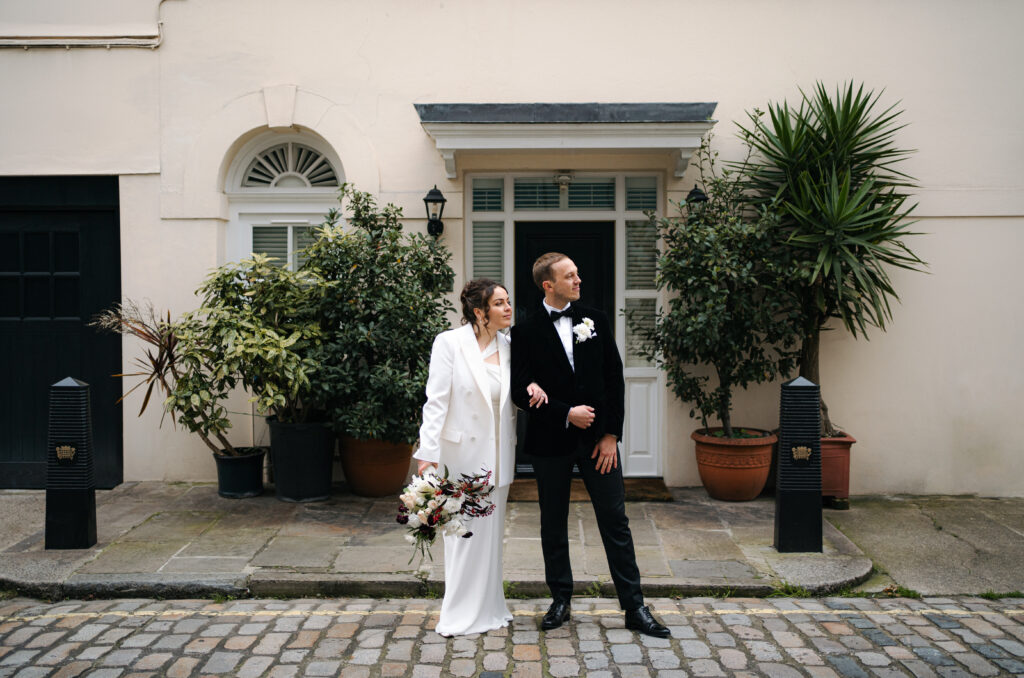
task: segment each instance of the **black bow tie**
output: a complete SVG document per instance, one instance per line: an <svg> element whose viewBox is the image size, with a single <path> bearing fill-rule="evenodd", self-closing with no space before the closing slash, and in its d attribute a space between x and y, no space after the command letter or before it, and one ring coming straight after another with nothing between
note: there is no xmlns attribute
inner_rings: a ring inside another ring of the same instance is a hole
<svg viewBox="0 0 1024 678"><path fill-rule="evenodd" d="M571 311L567 308L561 311L555 311L553 310L549 311L549 316L553 323L563 317L571 318Z"/></svg>

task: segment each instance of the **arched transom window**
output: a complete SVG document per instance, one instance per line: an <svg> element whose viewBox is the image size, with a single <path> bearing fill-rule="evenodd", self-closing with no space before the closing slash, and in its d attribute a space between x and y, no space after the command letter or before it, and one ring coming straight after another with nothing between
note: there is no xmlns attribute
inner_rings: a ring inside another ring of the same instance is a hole
<svg viewBox="0 0 1024 678"><path fill-rule="evenodd" d="M315 149L297 142L287 142L266 149L255 156L245 171L241 186L249 188L270 188L297 189L319 187L335 187L339 185L337 174L330 162L324 155Z"/></svg>
<svg viewBox="0 0 1024 678"><path fill-rule="evenodd" d="M290 133L266 132L251 139L239 150L225 178L225 191L230 201L230 216L226 237L226 256L228 261L237 261L254 253L269 255L280 264L295 268L302 264L302 250L311 240L315 229L323 220L329 209L337 206L338 188L344 181L344 166L325 140L308 133Z"/></svg>

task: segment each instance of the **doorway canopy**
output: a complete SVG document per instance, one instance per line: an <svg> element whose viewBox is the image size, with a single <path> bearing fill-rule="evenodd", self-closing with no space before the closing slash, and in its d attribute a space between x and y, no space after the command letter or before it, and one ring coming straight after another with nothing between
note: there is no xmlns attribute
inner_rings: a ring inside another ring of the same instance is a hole
<svg viewBox="0 0 1024 678"><path fill-rule="evenodd" d="M699 147L702 136L717 122L711 118L717 102L682 103L432 103L414 104L424 129L430 135L443 159L448 178L456 178L458 157L464 153L534 150L600 151L659 151L673 154L675 158L675 176L682 177L693 151Z"/></svg>

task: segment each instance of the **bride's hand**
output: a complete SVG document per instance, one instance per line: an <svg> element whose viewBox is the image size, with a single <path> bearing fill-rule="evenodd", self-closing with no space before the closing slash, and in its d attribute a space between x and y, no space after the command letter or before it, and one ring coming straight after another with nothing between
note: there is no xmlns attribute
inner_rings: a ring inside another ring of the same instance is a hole
<svg viewBox="0 0 1024 678"><path fill-rule="evenodd" d="M544 390L535 383L530 383L527 387L527 391L530 396L529 406L539 408L541 404L545 404L548 402L548 398Z"/></svg>
<svg viewBox="0 0 1024 678"><path fill-rule="evenodd" d="M436 463L425 461L419 461L417 475L423 475L427 470L432 468L436 470L438 465Z"/></svg>

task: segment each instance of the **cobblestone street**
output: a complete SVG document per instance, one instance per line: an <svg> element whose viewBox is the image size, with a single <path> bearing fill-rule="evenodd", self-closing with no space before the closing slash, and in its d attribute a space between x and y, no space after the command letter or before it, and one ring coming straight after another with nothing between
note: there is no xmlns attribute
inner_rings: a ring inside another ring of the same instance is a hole
<svg viewBox="0 0 1024 678"><path fill-rule="evenodd" d="M0 677L143 676L316 676L433 678L441 676L588 677L775 676L988 676L1024 674L1024 605L1020 599L988 600L974 597L907 599L819 598L651 599L652 608L673 633L669 640L652 639L623 629L623 618L611 599L575 598L572 621L561 629L541 634L537 626L547 600L511 600L515 618L510 628L475 636L446 639L433 632L441 601L434 599L344 599L184 601L122 600L46 604L20 597L0 603Z"/></svg>

